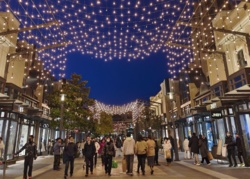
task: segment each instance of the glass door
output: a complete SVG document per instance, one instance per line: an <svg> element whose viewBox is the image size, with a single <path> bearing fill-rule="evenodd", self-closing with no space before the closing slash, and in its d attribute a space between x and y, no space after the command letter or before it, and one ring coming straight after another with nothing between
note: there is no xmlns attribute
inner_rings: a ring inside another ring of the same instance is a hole
<svg viewBox="0 0 250 179"><path fill-rule="evenodd" d="M242 130L243 138L246 150L247 153L250 154L250 118L249 114L244 114L240 115L240 121Z"/></svg>

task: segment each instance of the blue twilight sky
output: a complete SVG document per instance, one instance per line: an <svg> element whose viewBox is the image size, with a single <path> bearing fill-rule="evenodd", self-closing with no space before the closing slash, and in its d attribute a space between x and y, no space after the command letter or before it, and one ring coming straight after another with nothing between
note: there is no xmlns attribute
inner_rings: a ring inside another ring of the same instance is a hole
<svg viewBox="0 0 250 179"><path fill-rule="evenodd" d="M169 76L167 66L167 61L165 55L162 53L153 54L147 58L143 60L133 60L129 62L123 59L123 60L114 59L114 60L106 62L104 60L92 58L92 57L87 55L83 55L79 53L73 53L68 55L67 67L66 72L66 77L69 78L72 73L81 74L83 79L88 81L88 86L91 88L90 97L98 100L104 103L114 105L121 105L132 101L139 98L141 99L148 100L150 96L154 96L159 92L160 88L160 84L163 80Z"/></svg>

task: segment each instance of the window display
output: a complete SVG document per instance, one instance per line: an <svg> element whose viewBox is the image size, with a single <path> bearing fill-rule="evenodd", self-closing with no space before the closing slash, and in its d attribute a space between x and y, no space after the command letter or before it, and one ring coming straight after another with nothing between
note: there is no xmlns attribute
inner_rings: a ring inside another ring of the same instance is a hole
<svg viewBox="0 0 250 179"><path fill-rule="evenodd" d="M13 157L14 149L14 145L17 133L16 132L17 126L17 122L15 121L11 121L11 123L9 131L9 140L8 147L7 156L7 160L10 159L14 158Z"/></svg>
<svg viewBox="0 0 250 179"><path fill-rule="evenodd" d="M26 125L22 125L21 129L21 133L20 140L18 147L18 150L22 148L27 142L28 134L28 126ZM25 155L25 150L24 150L20 153L19 154L20 156Z"/></svg>
<svg viewBox="0 0 250 179"><path fill-rule="evenodd" d="M240 119L242 131L244 142L246 149L247 153L250 153L250 118L249 114L242 114L241 116L240 114Z"/></svg>

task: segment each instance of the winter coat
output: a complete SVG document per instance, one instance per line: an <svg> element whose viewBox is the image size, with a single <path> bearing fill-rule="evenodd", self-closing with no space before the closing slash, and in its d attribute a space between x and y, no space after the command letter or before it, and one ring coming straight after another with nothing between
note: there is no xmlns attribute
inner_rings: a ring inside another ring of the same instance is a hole
<svg viewBox="0 0 250 179"><path fill-rule="evenodd" d="M154 140L150 139L148 139L147 144L148 148L147 146L147 156L155 156L155 145L156 145Z"/></svg>
<svg viewBox="0 0 250 179"><path fill-rule="evenodd" d="M87 143L89 142L86 142L84 148L84 153L85 157L90 158L94 156L96 151L95 144L93 142Z"/></svg>
<svg viewBox="0 0 250 179"><path fill-rule="evenodd" d="M238 152L243 152L242 143L241 142L241 138L240 137L236 137L236 144Z"/></svg>
<svg viewBox="0 0 250 179"><path fill-rule="evenodd" d="M208 153L207 147L206 140L201 138L200 140L199 138L199 143L200 151L202 158L207 157L207 153Z"/></svg>
<svg viewBox="0 0 250 179"><path fill-rule="evenodd" d="M67 144L64 148L64 152L66 156L71 157L75 157L77 153L77 145L75 143L71 142L69 142L68 145Z"/></svg>
<svg viewBox="0 0 250 179"><path fill-rule="evenodd" d="M173 149L172 148L171 142L172 141L168 140L163 144L164 156L164 158L168 158L166 156L166 151Z"/></svg>
<svg viewBox="0 0 250 179"><path fill-rule="evenodd" d="M105 142L101 142L99 143L100 147L98 151L98 155L99 154L103 155L104 154L104 150Z"/></svg>
<svg viewBox="0 0 250 179"><path fill-rule="evenodd" d="M231 136L226 136L225 143L226 145L227 143L227 150L235 150L235 142L233 140L233 136L229 135Z"/></svg>
<svg viewBox="0 0 250 179"><path fill-rule="evenodd" d="M146 154L147 152L147 147L148 147L146 142L143 140L141 141L137 141L135 145L135 154L140 155Z"/></svg>
<svg viewBox="0 0 250 179"><path fill-rule="evenodd" d="M190 150L189 145L189 140L187 139L186 138L183 142L183 147L184 151L189 151Z"/></svg>
<svg viewBox="0 0 250 179"><path fill-rule="evenodd" d="M115 157L115 148L113 143L111 142L107 142L104 147L104 155L107 156L111 156Z"/></svg>
<svg viewBox="0 0 250 179"><path fill-rule="evenodd" d="M32 157L36 159L37 155L37 148L35 143L33 142L27 142L19 151L15 153L16 155L23 151L24 149L25 151L25 157Z"/></svg>
<svg viewBox="0 0 250 179"><path fill-rule="evenodd" d="M189 142L189 147L191 148L191 152L196 153L194 154L199 154L199 140L197 136L192 136Z"/></svg>
<svg viewBox="0 0 250 179"><path fill-rule="evenodd" d="M130 138L132 137L127 137L124 142L123 145L123 154L126 155L134 155L135 151L135 143L134 139Z"/></svg>

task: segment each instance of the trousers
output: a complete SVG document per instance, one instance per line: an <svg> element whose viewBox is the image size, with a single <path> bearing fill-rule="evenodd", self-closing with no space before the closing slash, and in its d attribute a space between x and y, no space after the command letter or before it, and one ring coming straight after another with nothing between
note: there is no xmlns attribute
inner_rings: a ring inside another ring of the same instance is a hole
<svg viewBox="0 0 250 179"><path fill-rule="evenodd" d="M24 165L23 178L26 179L27 179L27 169L28 171L28 176L31 177L32 176L33 162L33 156L26 156L24 160ZM28 169L29 167L29 171Z"/></svg>

